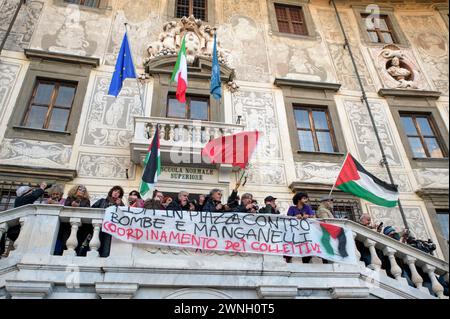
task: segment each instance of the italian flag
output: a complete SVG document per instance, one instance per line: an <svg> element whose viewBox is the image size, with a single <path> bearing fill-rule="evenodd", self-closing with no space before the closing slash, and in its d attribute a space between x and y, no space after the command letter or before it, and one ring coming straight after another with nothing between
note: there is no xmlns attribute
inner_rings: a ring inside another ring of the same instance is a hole
<svg viewBox="0 0 450 319"><path fill-rule="evenodd" d="M176 94L177 100L181 103L186 103L186 93L188 84L187 73L187 58L186 49L185 38L183 38L181 47L176 64L174 70L172 74L171 83L177 82L177 90Z"/></svg>
<svg viewBox="0 0 450 319"><path fill-rule="evenodd" d="M350 154L348 154L341 171L337 179L336 186L339 189L347 193L350 193L358 197L380 206L389 207L395 207L398 205L399 195L398 189L393 185L387 183L379 179L366 171L360 163Z"/></svg>
<svg viewBox="0 0 450 319"><path fill-rule="evenodd" d="M153 140L148 151L148 153L144 161L144 172L142 178L140 189L140 193L142 197L146 199L151 197L152 193L151 192L158 180L158 176L161 175L160 145L159 138L159 124L157 126Z"/></svg>

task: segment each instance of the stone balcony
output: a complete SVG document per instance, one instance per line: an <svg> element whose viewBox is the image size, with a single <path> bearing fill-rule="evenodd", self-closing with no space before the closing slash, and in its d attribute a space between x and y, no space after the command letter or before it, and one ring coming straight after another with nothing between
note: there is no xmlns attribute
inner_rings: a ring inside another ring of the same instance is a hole
<svg viewBox="0 0 450 319"><path fill-rule="evenodd" d="M135 132L134 137L131 143L131 158L133 162L140 165L147 154L150 143L154 135L157 125L159 125L160 135L161 157L162 163L171 164L190 164L194 163L198 166L202 166L209 165L201 159L201 150L207 143L216 138L244 131L244 126L240 125L214 122L208 122L169 118L147 117L135 117Z"/></svg>
<svg viewBox="0 0 450 319"><path fill-rule="evenodd" d="M448 284L448 263L348 220L327 220L333 223L350 228L359 247L363 247L370 256L370 264L360 262L354 265L325 262L314 257L309 264L303 264L300 258L289 264L281 257L263 255L235 254L144 245L129 244L112 238L109 257L99 257L98 250L100 246L100 229L104 211L99 209L78 209L59 206L31 205L0 213L0 236L9 228L21 224L21 230L12 251L0 259L0 298L138 298L169 298L176 299L203 298L239 299L248 298L318 298L327 299L350 298L425 299L446 298L443 287L437 277L444 278ZM78 244L77 235L82 224L92 226L92 237L86 257L79 257L74 251ZM53 255L61 223L70 223L71 233L65 244L67 248L61 256ZM405 269L409 272L411 282L408 284L402 273ZM357 249L356 253L359 257L362 253Z"/></svg>

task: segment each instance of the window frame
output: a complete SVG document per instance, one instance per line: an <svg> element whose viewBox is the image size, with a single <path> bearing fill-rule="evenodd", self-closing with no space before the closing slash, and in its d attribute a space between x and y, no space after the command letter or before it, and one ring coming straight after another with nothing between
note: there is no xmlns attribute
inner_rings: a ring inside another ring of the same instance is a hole
<svg viewBox="0 0 450 319"><path fill-rule="evenodd" d="M382 19L385 21L388 31L379 29L381 28L368 29L366 25L366 33L372 32L376 33L379 40L381 40L382 41L375 42L371 41L372 43L385 44L385 45L390 44L398 44L397 36L396 35L393 29L393 26L391 20L389 16L385 14L380 14L380 19ZM383 34L385 33L389 33L393 41L392 43L385 42L384 39ZM369 16L371 15L368 13L361 13L361 17L363 20ZM370 40L370 35L369 38Z"/></svg>
<svg viewBox="0 0 450 319"><path fill-rule="evenodd" d="M271 29L270 35L274 35L284 37L289 37L299 39L317 40L319 36L316 30L314 22L309 7L309 0L267 0L267 4ZM303 25L306 30L306 34L302 35L300 34L281 32L279 28L276 12L275 5L277 4L285 6L298 7L300 8L304 18Z"/></svg>
<svg viewBox="0 0 450 319"><path fill-rule="evenodd" d="M78 128L87 89L92 69L100 65L99 58L82 57L58 53L52 53L45 51L30 49L25 49L25 55L31 62L26 74L12 114L10 117L4 138L33 140L56 143L60 143L66 145L73 145ZM36 86L37 79L43 79L73 83L77 83L77 86L68 122L66 127L66 131L57 131L27 127L23 125L24 118L29 109L30 102Z"/></svg>
<svg viewBox="0 0 450 319"><path fill-rule="evenodd" d="M282 89L283 96L291 145L293 156L295 162L323 162L341 164L347 152L347 146L334 97L342 85L333 83L316 82L277 78L274 84ZM304 105L323 109L327 109L332 124L335 141L335 153L311 152L301 150L299 141L294 109L294 105Z"/></svg>
<svg viewBox="0 0 450 319"><path fill-rule="evenodd" d="M413 154L405 131L403 125L401 117L401 113L419 113L431 115L435 124L435 128L441 142L443 142L444 150L445 154L449 155L449 134L444 121L436 103L436 101L439 95L434 95L428 94L424 96L421 96L421 92L412 91L410 95L402 96L397 94L401 91L394 90L392 94L388 91L379 94L385 97L392 115L405 152L413 169L434 168L444 168L448 169L449 158L415 158Z"/></svg>
<svg viewBox="0 0 450 319"><path fill-rule="evenodd" d="M310 129L300 128L296 125L297 132L300 131L304 131L311 132L313 139L315 151L303 151L301 145L299 137L298 140L299 147L301 152L323 153L330 154L335 154L337 150L337 144L333 126L329 110L327 106L313 106L301 104L293 104L294 112L295 117L295 110L300 110L307 111L310 125ZM333 149L333 153L325 152L320 150L320 146L317 135L317 132L325 132L329 133L331 140ZM315 111L320 111L325 113L327 122L328 130L322 129L316 129L316 125L314 120L313 113Z"/></svg>
<svg viewBox="0 0 450 319"><path fill-rule="evenodd" d="M99 2L98 7L93 7L80 4L70 3L69 3L64 0L53 0L53 3L55 6L66 7L70 5L75 5L79 6L80 10L84 10L94 12L100 13L101 14L106 12L107 10L110 11L112 10L112 0L99 0Z"/></svg>
<svg viewBox="0 0 450 319"><path fill-rule="evenodd" d="M68 4L74 4L87 7L92 8L100 8L101 2L103 1L99 0L96 2L96 6L90 6L85 4L86 1L89 1L87 0L76 0L80 3L74 3L66 1L68 0L64 0L62 1Z"/></svg>
<svg viewBox="0 0 450 319"><path fill-rule="evenodd" d="M306 24L305 17L302 6L295 6L291 5L283 4L276 2L275 4L274 2L276 16L277 20L278 28L280 31L280 18L277 13L278 12L277 7L281 9L284 9L287 17L287 20L286 20L282 22L287 22L289 26L289 32L281 31L278 32L285 33L296 35L307 36L308 34L308 28ZM297 9L301 18L301 21L293 21L291 14L291 10L294 10L292 9ZM303 33L296 33L294 29L294 23L296 23L301 24Z"/></svg>
<svg viewBox="0 0 450 319"><path fill-rule="evenodd" d="M388 25L394 40L394 44L401 47L409 47L410 43L407 38L402 29L395 16L393 7L383 6L379 6L380 10L379 12L380 16L385 16L388 18L390 25ZM388 44L385 42L372 42L368 34L364 19L362 16L364 13L369 15L372 13L367 11L368 6L356 5L351 5L353 10L359 27L360 37L362 42L369 46L382 47Z"/></svg>
<svg viewBox="0 0 450 319"><path fill-rule="evenodd" d="M198 95L194 94L186 94L186 101L185 106L187 109L186 116L185 118L169 116L169 104L171 99L176 99L176 95L174 93L170 92L169 92L167 96L166 111L166 118L177 119L183 120L198 121L211 122L211 109L210 98L207 96ZM207 103L208 115L208 119L206 120L191 119L191 101L192 99L196 99L200 101L202 100L206 102Z"/></svg>
<svg viewBox="0 0 450 319"><path fill-rule="evenodd" d="M409 142L409 138L419 138L421 142L423 148L425 152L426 158L418 157L412 157L415 159L443 159L448 158L448 154L442 142L442 138L439 134L434 120L432 114L428 113L414 112L400 112L400 119L407 116L411 118L414 124L416 131L417 135L409 135L406 131L404 127L402 127L405 135L406 135L410 149L412 148ZM428 146L425 140L427 138L434 138L437 142L443 155L443 157L432 157L428 148ZM422 130L417 122L417 118L426 118L431 128L433 135L434 136L422 134Z"/></svg>
<svg viewBox="0 0 450 319"><path fill-rule="evenodd" d="M216 0L206 0L206 20L201 20L213 26L216 22L215 21L216 16L215 15ZM181 21L181 18L177 18L177 0L167 0L166 3L166 7L167 17L171 18L177 21ZM196 19L198 19L197 16Z"/></svg>
<svg viewBox="0 0 450 319"><path fill-rule="evenodd" d="M34 89L29 101L27 111L24 115L22 123L21 122L22 127L33 129L33 128L26 126L33 105L44 106L48 108L46 116L43 125L43 130L61 132L67 132L67 128L72 114L73 106L77 90L78 83L66 81L62 81L53 79L46 79L37 77L36 79ZM69 115L67 119L65 127L63 131L56 130L52 130L48 128L50 122L53 115L53 108L69 110ZM45 84L49 84L53 85L52 95L50 100L50 104L47 105L38 103L33 103L39 86L41 83ZM73 95L71 104L69 108L56 105L56 101L58 97L60 86L74 87L75 91Z"/></svg>
<svg viewBox="0 0 450 319"><path fill-rule="evenodd" d="M189 12L187 17L191 16L189 15L194 15L194 8L200 9L198 8L200 7L195 7L194 4L194 0L186 0L189 2L188 6L188 12ZM199 8L204 10L205 19L200 19L203 21L208 21L208 0L204 0L205 2L205 7L203 8ZM183 18L182 17L178 17L178 11L179 3L177 3L181 0L175 0L175 17L179 19ZM187 7L185 6L183 5L182 7ZM197 16L196 19L199 19Z"/></svg>

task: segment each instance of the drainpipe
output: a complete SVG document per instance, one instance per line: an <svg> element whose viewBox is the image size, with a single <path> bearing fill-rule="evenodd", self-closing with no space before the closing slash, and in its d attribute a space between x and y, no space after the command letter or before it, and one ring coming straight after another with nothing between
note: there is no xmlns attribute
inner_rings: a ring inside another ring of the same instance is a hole
<svg viewBox="0 0 450 319"><path fill-rule="evenodd" d="M354 57L347 35L343 26L342 21L334 0L330 0L330 2L334 7L339 25L344 37L345 44L344 47L348 50L354 69L357 78L361 89L362 95L362 100L366 106L368 111L369 115L376 137L379 146L381 151L382 159L383 166L385 167L392 185L395 185L392 173L384 149L372 112L360 74L356 63ZM399 208L403 221L406 230L410 230L409 229L407 221L403 207L399 199L398 204Z"/></svg>

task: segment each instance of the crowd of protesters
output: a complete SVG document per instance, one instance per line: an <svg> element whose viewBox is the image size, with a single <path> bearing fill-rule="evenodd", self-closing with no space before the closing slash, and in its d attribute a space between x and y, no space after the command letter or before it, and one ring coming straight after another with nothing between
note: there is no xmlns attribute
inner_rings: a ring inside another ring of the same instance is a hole
<svg viewBox="0 0 450 319"><path fill-rule="evenodd" d="M245 193L239 196L238 191L240 184L236 186L224 205L223 192L219 189L213 189L206 195L200 195L194 200L187 191L182 191L174 198L165 195L162 191L154 190L150 199L143 200L138 190L132 190L125 201L124 197L125 193L121 186L115 186L110 189L106 197L100 199L92 204L86 185L75 185L69 190L64 200L64 188L60 185L52 185L42 182L39 187L34 189L28 186L20 186L16 192L17 196L14 203L15 208L35 203L47 192L49 197L43 204L56 205L61 205L78 208L107 208L111 206L126 206L140 208L162 210L224 212L231 212L261 214L281 214L277 204L277 198L268 195L264 200L264 204L261 208L251 193ZM320 206L314 211L309 202L309 195L305 192L299 192L293 196L292 205L287 212L287 216L300 219L316 218L321 219L332 219L337 217L333 212L334 197L326 196L320 199ZM392 226L383 227L383 223L376 225L372 222L370 214L363 214L359 220L360 224L392 238L408 244L409 233L405 231L398 231ZM67 229L63 230L57 245L57 253L62 253L64 248L62 243L66 241L70 233L70 225L66 225ZM8 229L8 236L13 242L17 237L20 231L20 225ZM90 230L80 229L81 241ZM370 264L369 254L363 255L366 263ZM109 242L110 238L102 234L104 242ZM107 255L109 251L100 251L101 255Z"/></svg>

